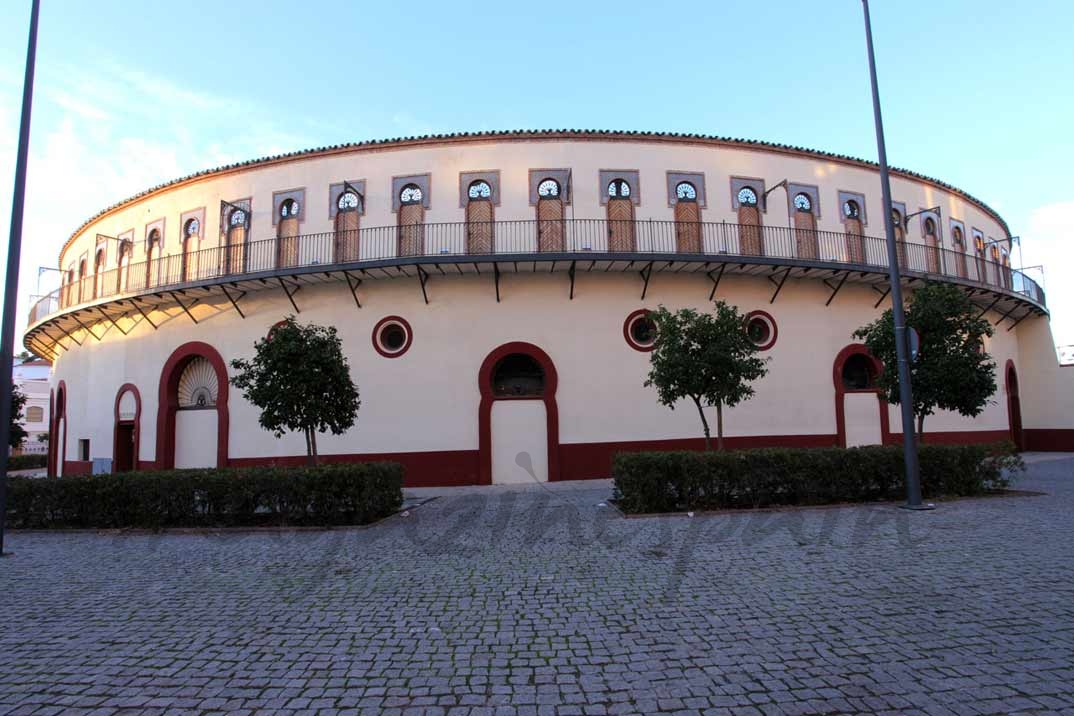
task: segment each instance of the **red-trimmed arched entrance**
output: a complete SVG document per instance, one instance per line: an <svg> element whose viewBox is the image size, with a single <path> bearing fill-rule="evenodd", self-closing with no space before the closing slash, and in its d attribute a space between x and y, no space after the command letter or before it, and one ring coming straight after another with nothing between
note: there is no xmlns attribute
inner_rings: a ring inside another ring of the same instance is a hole
<svg viewBox="0 0 1074 716"><path fill-rule="evenodd" d="M881 444L888 444L891 440L889 422L888 406L879 388L875 387L875 381L857 385L853 380L848 380L844 372L852 372L853 366L847 366L854 356L863 356L863 365L872 370L871 376L874 380L883 370L883 364L871 354L864 344L849 344L837 354L833 364L833 379L835 390L835 408L838 443L841 447L847 447L847 429L846 398L847 394L875 394L878 408L879 432Z"/></svg>
<svg viewBox="0 0 1074 716"><path fill-rule="evenodd" d="M124 472L137 470L140 451L140 435L141 401L140 394L136 386L131 383L124 383L117 392L114 405L113 472ZM121 404L126 394L132 395L133 401L133 414L121 414Z"/></svg>
<svg viewBox="0 0 1074 716"><path fill-rule="evenodd" d="M159 469L170 469L175 467L176 441L176 414L178 407L178 397L179 381L184 369L195 358L202 357L210 363L216 375L219 390L215 408L217 419L216 467L227 467L228 457L229 415L228 406L228 379L225 361L213 347L203 342L194 341L182 345L173 352L164 365L159 384L158 403L156 464Z"/></svg>
<svg viewBox="0 0 1074 716"><path fill-rule="evenodd" d="M66 438L66 418L67 388L64 380L60 380L53 396L50 396L50 418L48 464L47 474L52 478L63 474L64 469Z"/></svg>
<svg viewBox="0 0 1074 716"><path fill-rule="evenodd" d="M1005 383L1009 424L1010 438L1019 451L1024 450L1022 421L1017 373L1013 360L1008 359L1005 368Z"/></svg>
<svg viewBox="0 0 1074 716"><path fill-rule="evenodd" d="M558 382L557 372L551 359L540 347L524 342L511 342L498 347L487 356L481 365L478 378L481 397L479 412L479 484L492 484L493 479L492 458L492 404L499 400L541 400L544 404L546 417L548 481L560 480L558 413L555 395ZM493 386L493 376L495 368L503 359L516 354L531 358L540 366L544 374L544 385L540 395L519 397L507 395L497 395Z"/></svg>

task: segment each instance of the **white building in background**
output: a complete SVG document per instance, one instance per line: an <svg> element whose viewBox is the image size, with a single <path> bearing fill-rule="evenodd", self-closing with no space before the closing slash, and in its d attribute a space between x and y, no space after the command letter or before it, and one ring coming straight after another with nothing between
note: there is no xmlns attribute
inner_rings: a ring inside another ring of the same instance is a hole
<svg viewBox="0 0 1074 716"><path fill-rule="evenodd" d="M1058 346L1057 349L1060 365L1065 366L1074 366L1074 345L1065 345L1063 346Z"/></svg>
<svg viewBox="0 0 1074 716"><path fill-rule="evenodd" d="M50 391L49 378L52 364L46 360L36 358L16 365L13 369L13 381L15 386L28 397L23 410L23 425L28 435L20 450L21 453L47 453L49 444L38 440L40 435L49 433L50 409Z"/></svg>
<svg viewBox="0 0 1074 716"><path fill-rule="evenodd" d="M319 438L321 456L328 461L396 460L405 466L407 485L467 484L607 477L616 451L699 448L698 417L689 405L670 412L644 383L656 334L646 312L657 307L710 309L716 297L748 314L748 333L771 363L752 400L724 412L730 447L859 445L900 441L899 409L884 403L874 380L883 366L851 334L890 307L884 214L895 214L900 275L908 293L928 280L960 286L997 329L986 347L997 363L997 394L976 419L940 411L925 423L929 442L1013 440L1029 449L1074 449L1074 372L1059 370L1043 290L1009 263L1011 234L1003 219L983 202L941 181L898 169L892 173L893 206L883 207L875 163L783 145L694 135L577 131L520 131L411 138L328 147L211 169L149 190L105 209L77 229L59 252L62 288L34 304L23 340L28 349L54 359L51 474L152 468L303 464L305 449L301 434L276 439L258 425L258 409L229 387L229 361L252 355L254 343L285 317L337 327L363 402L355 429Z"/></svg>

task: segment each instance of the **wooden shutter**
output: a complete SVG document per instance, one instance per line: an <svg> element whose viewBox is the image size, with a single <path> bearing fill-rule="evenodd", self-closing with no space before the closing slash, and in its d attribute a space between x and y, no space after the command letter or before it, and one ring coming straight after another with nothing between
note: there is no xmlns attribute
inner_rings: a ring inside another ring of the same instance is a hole
<svg viewBox="0 0 1074 716"><path fill-rule="evenodd" d="M299 264L299 241L298 237L299 227L298 217L289 217L279 219L277 230L278 231L276 265L280 267L291 267Z"/></svg>
<svg viewBox="0 0 1074 716"><path fill-rule="evenodd" d="M486 199L476 199L468 201L466 209L467 233L467 242L466 251L470 254L491 254L494 250L493 237L494 239L493 208L492 202Z"/></svg>
<svg viewBox="0 0 1074 716"><path fill-rule="evenodd" d="M760 221L760 212L757 206L744 205L740 204L738 212L739 232L740 253L744 255L759 256L765 256L765 250Z"/></svg>
<svg viewBox="0 0 1074 716"><path fill-rule="evenodd" d="M399 229L399 239L398 256L418 256L423 254L424 244L424 207L420 204L406 204L400 206L398 215Z"/></svg>
<svg viewBox="0 0 1074 716"><path fill-rule="evenodd" d="M819 255L819 243L816 228L816 217L812 212L796 210L794 214L795 237L798 257L808 259L817 259Z"/></svg>
<svg viewBox="0 0 1074 716"><path fill-rule="evenodd" d="M562 199L558 197L540 198L537 205L538 231L538 251L545 252L560 252L565 250L564 241L564 208Z"/></svg>
<svg viewBox="0 0 1074 716"><path fill-rule="evenodd" d="M358 261L360 248L359 241L359 223L360 219L358 210L338 211L335 221L334 262L339 263L348 263Z"/></svg>
<svg viewBox="0 0 1074 716"><path fill-rule="evenodd" d="M675 206L676 250L679 253L697 254L702 252L701 240L700 210L697 201L678 201Z"/></svg>
<svg viewBox="0 0 1074 716"><path fill-rule="evenodd" d="M865 258L863 234L863 227L860 219L856 218L847 218L845 222L846 232L846 249L848 262L860 264L865 263Z"/></svg>
<svg viewBox="0 0 1074 716"><path fill-rule="evenodd" d="M628 198L609 198L607 205L608 229L609 238L608 243L608 251L613 253L620 252L632 252L636 251L635 240L634 213L632 200Z"/></svg>

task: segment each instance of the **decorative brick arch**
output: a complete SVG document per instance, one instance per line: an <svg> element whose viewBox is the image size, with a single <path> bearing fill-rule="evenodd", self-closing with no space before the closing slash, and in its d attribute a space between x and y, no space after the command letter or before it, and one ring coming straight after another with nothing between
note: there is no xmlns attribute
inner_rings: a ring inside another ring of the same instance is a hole
<svg viewBox="0 0 1074 716"><path fill-rule="evenodd" d="M1024 448L1024 437L1021 412L1018 377L1015 365L1012 359L1007 359L1005 366L1005 390L1007 397L1007 404L1010 438L1020 452Z"/></svg>
<svg viewBox="0 0 1074 716"><path fill-rule="evenodd" d="M67 398L67 387L64 380L60 380L54 393L50 398L49 462L47 472L50 477L56 477L63 468L65 459L66 434L67 430L66 412ZM63 419L63 435L60 434L60 423Z"/></svg>
<svg viewBox="0 0 1074 716"><path fill-rule="evenodd" d="M215 348L205 342L191 341L176 348L164 365L159 382L156 451L156 464L159 469L173 469L175 462L175 427L178 404L178 383L184 368L196 357L205 358L213 367L218 380L219 390L216 407L217 415L217 467L222 468L228 465L229 412L228 407L228 378L225 362Z"/></svg>
<svg viewBox="0 0 1074 716"><path fill-rule="evenodd" d="M833 381L835 389L835 409L838 446L846 448L846 440L845 393L873 393L877 396L881 433L881 444L888 444L892 442L889 419L888 406L879 387L859 390L848 389L843 383L842 374L845 363L852 355L865 355L872 363L878 377L883 371L883 364L869 352L864 344L849 344L837 353L833 366Z"/></svg>
<svg viewBox="0 0 1074 716"><path fill-rule="evenodd" d="M135 413L133 421L133 458L132 471L137 471L139 467L140 443L141 399L139 389L132 383L125 383L119 389L116 394L114 406L113 451L113 470L119 449L120 402L125 393L129 392L133 395L135 402Z"/></svg>
<svg viewBox="0 0 1074 716"><path fill-rule="evenodd" d="M492 450L491 417L492 405L497 400L541 400L545 403L548 459L548 478L550 482L560 480L558 413L555 395L558 383L558 377L552 360L543 350L532 344L524 342L509 342L495 349L484 359L479 371L479 386L481 397L479 412L479 484L492 484ZM529 396L520 398L494 395L492 383L494 369L503 358L515 354L529 356L541 366L545 377L544 389L541 396Z"/></svg>

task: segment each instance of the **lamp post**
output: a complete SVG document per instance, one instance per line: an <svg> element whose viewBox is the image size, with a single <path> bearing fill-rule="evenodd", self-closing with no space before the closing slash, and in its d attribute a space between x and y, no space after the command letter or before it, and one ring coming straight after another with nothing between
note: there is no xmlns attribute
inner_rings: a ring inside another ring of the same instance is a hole
<svg viewBox="0 0 1074 716"><path fill-rule="evenodd" d="M890 179L887 161L869 10L868 0L862 0L879 162L887 248L890 291L893 312L903 439L907 500L904 507L915 510L932 509L932 505L923 505L921 494L909 364L909 349L892 213Z"/></svg>
<svg viewBox="0 0 1074 716"><path fill-rule="evenodd" d="M12 205L2 323L0 331L0 410L0 555L3 555L8 460L11 426L12 378L15 331L24 201L33 87L39 5L39 0L32 0L21 114L20 130Z"/></svg>

